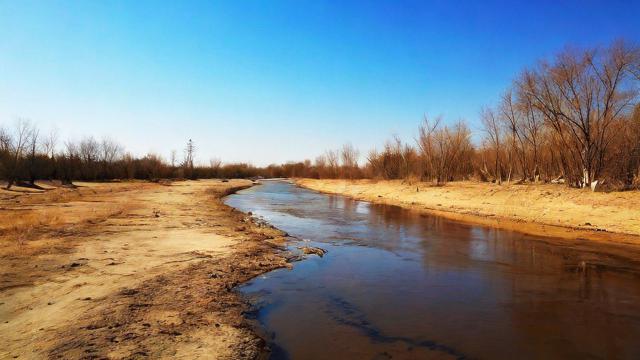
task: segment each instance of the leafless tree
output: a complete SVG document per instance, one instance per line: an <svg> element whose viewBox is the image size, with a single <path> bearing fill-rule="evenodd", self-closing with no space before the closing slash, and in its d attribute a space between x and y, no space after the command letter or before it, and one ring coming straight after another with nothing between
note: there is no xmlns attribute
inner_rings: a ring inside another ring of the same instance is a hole
<svg viewBox="0 0 640 360"><path fill-rule="evenodd" d="M451 128L447 126L441 126L442 120L440 117L431 122L426 116L423 123L419 130L419 136L417 140L418 146L420 150L423 166L423 170L422 179L427 178L430 180L435 180L437 184L443 184L454 179L462 173L468 173L470 165L470 159L473 149L470 139L471 133L464 121L459 121Z"/></svg>
<svg viewBox="0 0 640 360"><path fill-rule="evenodd" d="M347 143L343 145L341 150L340 155L342 163L343 176L351 179L355 176L358 169L358 162L359 152L351 143Z"/></svg>
<svg viewBox="0 0 640 360"><path fill-rule="evenodd" d="M558 135L563 147L562 151L569 153L567 160L569 167L568 171L572 181L584 187L588 186L599 177L605 163L607 151L613 136L612 129L631 105L637 94L637 89L629 85L629 71L633 65L633 50L622 43L616 43L606 50L565 51L558 56L553 63L542 63L538 68L526 72L521 83L521 90L525 95L533 100L533 104Z"/></svg>
<svg viewBox="0 0 640 360"><path fill-rule="evenodd" d="M175 165L177 160L177 151L174 149L172 149L170 155L170 163L172 168L176 166Z"/></svg>
<svg viewBox="0 0 640 360"><path fill-rule="evenodd" d="M80 157L86 162L90 164L98 160L99 156L99 144L92 136L83 138L80 142L78 149Z"/></svg>
<svg viewBox="0 0 640 360"><path fill-rule="evenodd" d="M216 158L211 158L210 161L210 169L212 172L213 176L219 177L219 171L222 165L222 161L220 159Z"/></svg>
<svg viewBox="0 0 640 360"><path fill-rule="evenodd" d="M521 135L525 140L525 142L530 150L530 157L532 161L528 162L533 164L532 175L532 180L536 182L540 181L540 148L544 141L544 130L543 126L544 124L542 114L533 107L532 101L529 97L525 96L518 99L518 110L522 115L523 120L521 124L522 130L520 130Z"/></svg>
<svg viewBox="0 0 640 360"><path fill-rule="evenodd" d="M489 143L494 152L494 173L495 181L498 185L502 183L502 163L501 159L502 143L502 130L500 126L499 121L492 109L486 108L481 111L481 119L483 126L483 128L488 138Z"/></svg>
<svg viewBox="0 0 640 360"><path fill-rule="evenodd" d="M315 166L318 168L325 168L327 165L327 160L325 156L324 155L320 155L315 158L314 165Z"/></svg>
<svg viewBox="0 0 640 360"><path fill-rule="evenodd" d="M100 161L105 162L103 163L111 164L120 159L123 155L124 149L120 144L113 140L105 137L102 140L100 144Z"/></svg>
<svg viewBox="0 0 640 360"><path fill-rule="evenodd" d="M29 183L34 187L37 175L37 158L39 131L37 128L33 127L30 132L30 136L28 142L28 151L29 149L28 161Z"/></svg>
<svg viewBox="0 0 640 360"><path fill-rule="evenodd" d="M43 153L53 159L55 157L55 153L58 142L58 132L57 128L53 128L42 141Z"/></svg>
<svg viewBox="0 0 640 360"><path fill-rule="evenodd" d="M499 109L501 114L500 118L503 121L506 132L508 144L507 158L508 168L507 181L510 182L515 170L514 167L514 157L518 161L521 172L524 179L529 178L529 172L526 155L524 127L524 117L520 110L514 101L512 91L508 90L502 97Z"/></svg>
<svg viewBox="0 0 640 360"><path fill-rule="evenodd" d="M0 126L0 152L4 153L8 153L11 147L12 142L12 138L10 132L4 128Z"/></svg>
<svg viewBox="0 0 640 360"><path fill-rule="evenodd" d="M329 173L329 177L334 178L338 176L339 160L339 151L329 150L325 152L325 156Z"/></svg>
<svg viewBox="0 0 640 360"><path fill-rule="evenodd" d="M29 120L21 118L17 120L14 131L13 140L9 146L10 162L8 170L8 180L6 189L10 189L15 182L18 175L19 164L31 138L33 132L33 128Z"/></svg>
<svg viewBox="0 0 640 360"><path fill-rule="evenodd" d="M417 140L418 146L421 152L422 160L424 164L422 177L431 180L435 177L437 177L437 166L438 168L436 153L435 134L440 125L442 118L437 116L434 120L431 120L425 115L423 123L419 128L419 136Z"/></svg>

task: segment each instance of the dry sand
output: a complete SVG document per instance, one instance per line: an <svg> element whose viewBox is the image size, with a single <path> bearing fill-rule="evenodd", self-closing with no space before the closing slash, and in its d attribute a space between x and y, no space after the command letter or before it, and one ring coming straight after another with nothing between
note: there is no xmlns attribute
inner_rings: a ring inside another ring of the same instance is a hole
<svg viewBox="0 0 640 360"><path fill-rule="evenodd" d="M556 236L566 238L611 241L622 243L640 244L640 191L602 193L579 189L572 189L562 185L546 184L511 185L500 185L472 182L453 182L440 187L432 186L427 183L412 183L401 181L297 179L298 185L321 192L345 195L360 200L401 206L458 220L516 230L537 235Z"/></svg>
<svg viewBox="0 0 640 360"><path fill-rule="evenodd" d="M280 250L284 239L280 231L252 221L247 216L224 205L220 197L252 183L241 180L224 183L214 180L178 182L172 184L134 183L80 183L77 189L56 188L42 184L46 191L17 188L13 191L0 190L0 358L248 358L255 358L264 352L264 342L252 332L241 314L248 307L232 289L236 285L264 272L289 265Z"/></svg>

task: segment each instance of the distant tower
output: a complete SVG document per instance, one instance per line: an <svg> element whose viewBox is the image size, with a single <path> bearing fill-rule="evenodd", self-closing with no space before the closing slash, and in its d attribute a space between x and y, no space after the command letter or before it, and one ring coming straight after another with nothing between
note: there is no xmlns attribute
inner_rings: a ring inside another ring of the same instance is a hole
<svg viewBox="0 0 640 360"><path fill-rule="evenodd" d="M194 174L193 169L194 167L193 162L195 150L195 146L193 141L189 138L185 151L185 160L184 164L186 172L188 173L184 174L189 178L194 179Z"/></svg>

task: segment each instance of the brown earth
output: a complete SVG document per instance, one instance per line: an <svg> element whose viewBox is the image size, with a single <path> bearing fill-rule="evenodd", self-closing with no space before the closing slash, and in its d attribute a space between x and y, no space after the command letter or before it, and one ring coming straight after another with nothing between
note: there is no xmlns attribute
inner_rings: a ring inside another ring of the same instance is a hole
<svg viewBox="0 0 640 360"><path fill-rule="evenodd" d="M257 275L276 268L289 266L282 250L284 234L224 205L220 198L238 189L252 185L250 181L234 180L227 183L201 180L159 184L138 182L116 183L81 183L74 189L41 184L45 190L18 188L12 191L0 190L0 358L257 358L265 355L264 342L254 333L243 316L248 307L232 288Z"/></svg>
<svg viewBox="0 0 640 360"><path fill-rule="evenodd" d="M532 234L582 240L587 239L591 240L612 241L621 244L640 244L640 191L616 192L607 193L593 192L587 189L574 189L555 184L505 184L501 185L475 182L452 182L442 186L432 186L432 184L401 181L298 179L296 184L310 189L326 193L339 194L366 201L400 206L450 218L455 220L493 226Z"/></svg>

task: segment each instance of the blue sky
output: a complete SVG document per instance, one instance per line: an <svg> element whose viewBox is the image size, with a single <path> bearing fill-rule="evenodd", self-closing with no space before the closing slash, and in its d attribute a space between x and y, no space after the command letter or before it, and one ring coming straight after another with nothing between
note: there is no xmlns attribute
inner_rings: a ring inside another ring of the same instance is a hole
<svg viewBox="0 0 640 360"><path fill-rule="evenodd" d="M77 139L85 135L114 137L135 154L154 152L167 157L173 148L181 152L187 139L193 138L198 148L197 159L204 162L215 156L226 162L246 161L261 165L310 158L348 141L365 153L395 133L411 142L424 114L441 115L450 123L464 117L476 131L480 107L493 104L521 69L566 47L604 45L617 37L640 42L640 2L592 1L254 1L56 1L0 0L0 125L10 126L17 117L29 118L44 131L56 126L62 138Z"/></svg>

